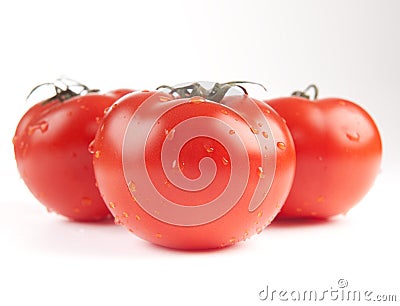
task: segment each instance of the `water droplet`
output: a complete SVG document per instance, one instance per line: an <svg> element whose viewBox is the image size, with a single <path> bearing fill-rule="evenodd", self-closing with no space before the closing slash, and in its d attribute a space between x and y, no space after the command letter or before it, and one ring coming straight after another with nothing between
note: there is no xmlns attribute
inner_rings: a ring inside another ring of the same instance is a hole
<svg viewBox="0 0 400 306"><path fill-rule="evenodd" d="M81 200L81 204L84 206L90 206L92 203L92 199L87 197L83 197Z"/></svg>
<svg viewBox="0 0 400 306"><path fill-rule="evenodd" d="M205 102L205 99L204 98L199 96L195 96L195 97L190 98L189 102L196 104L199 104Z"/></svg>
<svg viewBox="0 0 400 306"><path fill-rule="evenodd" d="M142 220L141 219L139 215L135 215L135 219L138 221Z"/></svg>
<svg viewBox="0 0 400 306"><path fill-rule="evenodd" d="M234 237L232 237L229 239L229 243L232 245L234 245L237 241L238 240Z"/></svg>
<svg viewBox="0 0 400 306"><path fill-rule="evenodd" d="M357 142L358 140L359 142L360 136L358 132L356 132L352 131L348 131L346 134L346 136L349 140Z"/></svg>
<svg viewBox="0 0 400 306"><path fill-rule="evenodd" d="M260 178L264 178L265 176L264 172L262 167L261 166L257 168L257 173Z"/></svg>
<svg viewBox="0 0 400 306"><path fill-rule="evenodd" d="M136 186L134 182L132 181L131 181L128 183L128 187L131 193L134 192L136 192Z"/></svg>
<svg viewBox="0 0 400 306"><path fill-rule="evenodd" d="M88 148L89 153L93 154L95 153L94 148L95 144L95 140L94 139L89 143Z"/></svg>
<svg viewBox="0 0 400 306"><path fill-rule="evenodd" d="M248 230L247 232L246 230L243 234L243 240L246 240L249 236Z"/></svg>
<svg viewBox="0 0 400 306"><path fill-rule="evenodd" d="M115 209L115 204L114 203L110 201L109 203L109 207L112 209Z"/></svg>
<svg viewBox="0 0 400 306"><path fill-rule="evenodd" d="M161 237L162 239L162 234L161 233L157 233L156 232L155 237L160 239Z"/></svg>
<svg viewBox="0 0 400 306"><path fill-rule="evenodd" d="M36 130L40 130L43 133L47 131L48 129L48 123L45 121L29 126L28 129L28 134L29 136L33 134Z"/></svg>
<svg viewBox="0 0 400 306"><path fill-rule="evenodd" d="M262 213L264 212L260 211L257 213L257 217L260 217L264 214Z"/></svg>
<svg viewBox="0 0 400 306"><path fill-rule="evenodd" d="M262 134L264 138L268 138L269 137L267 132L265 131L263 131Z"/></svg>
<svg viewBox="0 0 400 306"><path fill-rule="evenodd" d="M172 168L174 168L174 170L177 166L177 161L175 160L173 160L172 164Z"/></svg>
<svg viewBox="0 0 400 306"><path fill-rule="evenodd" d="M103 112L105 113L103 114L106 114L110 111L111 107L106 107Z"/></svg>
<svg viewBox="0 0 400 306"><path fill-rule="evenodd" d="M227 166L229 164L229 160L227 158L223 157L222 158L222 162L224 166Z"/></svg>
<svg viewBox="0 0 400 306"><path fill-rule="evenodd" d="M231 129L230 131L229 129L229 133L230 135L234 135L235 133L235 131Z"/></svg>
<svg viewBox="0 0 400 306"><path fill-rule="evenodd" d="M80 109L88 111L90 109L85 105L80 105Z"/></svg>
<svg viewBox="0 0 400 306"><path fill-rule="evenodd" d="M213 147L209 145L205 145L204 147L208 153L210 153L214 152L214 148Z"/></svg>
<svg viewBox="0 0 400 306"><path fill-rule="evenodd" d="M99 158L101 153L99 150L97 150L94 155L95 158Z"/></svg>
<svg viewBox="0 0 400 306"><path fill-rule="evenodd" d="M165 129L166 140L170 140L169 141L173 140L175 133L175 129L171 129L170 131L166 130Z"/></svg>
<svg viewBox="0 0 400 306"><path fill-rule="evenodd" d="M95 120L97 124L100 124L101 120L102 120L101 117L95 117Z"/></svg>
<svg viewBox="0 0 400 306"><path fill-rule="evenodd" d="M317 200L318 203L322 203L325 199L325 197L321 195L321 196L318 197Z"/></svg>
<svg viewBox="0 0 400 306"><path fill-rule="evenodd" d="M47 122L43 122L40 124L40 128L41 132L46 132L48 129L49 124Z"/></svg>
<svg viewBox="0 0 400 306"><path fill-rule="evenodd" d="M122 216L126 218L130 217L129 216L128 213L124 211L123 213L122 211Z"/></svg>
<svg viewBox="0 0 400 306"><path fill-rule="evenodd" d="M259 133L258 129L254 128L255 127L250 127L251 132L254 134L258 134Z"/></svg>
<svg viewBox="0 0 400 306"><path fill-rule="evenodd" d="M268 109L266 107L264 110L264 113L269 114L272 112Z"/></svg>
<svg viewBox="0 0 400 306"><path fill-rule="evenodd" d="M282 142L277 142L277 147L282 150L285 150L286 148L286 144Z"/></svg>
<svg viewBox="0 0 400 306"><path fill-rule="evenodd" d="M166 102L171 100L171 98L167 96L160 96L159 100L161 101L159 102Z"/></svg>
<svg viewBox="0 0 400 306"><path fill-rule="evenodd" d="M263 228L261 227L257 227L256 229L256 233L259 234L263 231Z"/></svg>
<svg viewBox="0 0 400 306"><path fill-rule="evenodd" d="M225 115L228 115L228 111L225 109L221 109L221 113Z"/></svg>
<svg viewBox="0 0 400 306"><path fill-rule="evenodd" d="M118 225L123 225L123 223L119 217L117 216L115 216L114 221L115 224Z"/></svg>

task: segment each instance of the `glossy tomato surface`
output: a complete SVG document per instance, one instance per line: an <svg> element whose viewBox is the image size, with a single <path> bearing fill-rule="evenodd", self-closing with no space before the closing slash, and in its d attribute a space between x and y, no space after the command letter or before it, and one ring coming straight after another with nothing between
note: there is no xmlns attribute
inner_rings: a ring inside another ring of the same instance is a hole
<svg viewBox="0 0 400 306"><path fill-rule="evenodd" d="M105 117L95 139L94 169L101 193L117 222L138 236L155 244L172 248L187 249L203 249L223 247L245 240L268 225L279 211L289 191L294 176L295 154L290 134L282 119L266 104L252 99L246 95L227 96L219 104L197 96L186 98L176 98L169 94L161 92L136 92L122 98Z"/></svg>
<svg viewBox="0 0 400 306"><path fill-rule="evenodd" d="M377 126L369 114L359 106L352 102L337 98L329 98L312 101L301 97L288 97L269 100L268 104L274 108L286 121L294 140L297 160L295 177L293 185L286 202L278 217L285 218L309 217L314 218L326 218L340 214L344 214L356 204L368 192L380 170L382 147L380 135Z"/></svg>
<svg viewBox="0 0 400 306"><path fill-rule="evenodd" d="M15 156L19 172L24 181L35 197L50 210L73 220L82 221L94 221L106 218L109 214L109 210L104 204L96 185L92 162L92 155L88 149L90 143L94 138L106 108L111 106L117 99L128 92L124 90L112 92L105 94L90 93L86 95L72 97L62 102L56 98L45 103L39 103L30 108L19 122L13 139Z"/></svg>

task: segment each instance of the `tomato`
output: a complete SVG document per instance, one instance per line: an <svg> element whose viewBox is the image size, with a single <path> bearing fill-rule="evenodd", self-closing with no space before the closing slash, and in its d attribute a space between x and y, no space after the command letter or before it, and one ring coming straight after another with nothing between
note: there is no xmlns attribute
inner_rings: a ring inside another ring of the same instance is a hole
<svg viewBox="0 0 400 306"><path fill-rule="evenodd" d="M133 90L118 90L104 94L88 91L86 95L80 95L73 92L68 88L64 89L58 88L56 96L43 102L37 104L30 108L19 122L13 139L16 162L20 175L34 196L50 210L76 221L94 221L104 219L109 215L109 211L104 203L96 186L92 162L92 156L88 150L89 143L93 140L104 113L104 109L111 106L118 98Z"/></svg>
<svg viewBox="0 0 400 306"><path fill-rule="evenodd" d="M274 99L266 102L271 106L285 119L290 130L295 144L297 165L293 185L279 218L328 218L340 214L344 214L360 201L372 185L380 169L382 150L381 138L377 126L369 114L357 104L340 98L328 98L312 101L306 97L294 96Z"/></svg>
<svg viewBox="0 0 400 306"><path fill-rule="evenodd" d="M184 249L201 249L216 248L232 245L262 231L272 220L279 211L290 189L294 174L295 154L292 140L289 131L280 116L264 103L251 98L231 85L214 83L194 83L186 86L171 88L163 91L135 92L120 99L106 116L96 135L94 149L94 169L100 191L116 222L143 239L165 247Z"/></svg>

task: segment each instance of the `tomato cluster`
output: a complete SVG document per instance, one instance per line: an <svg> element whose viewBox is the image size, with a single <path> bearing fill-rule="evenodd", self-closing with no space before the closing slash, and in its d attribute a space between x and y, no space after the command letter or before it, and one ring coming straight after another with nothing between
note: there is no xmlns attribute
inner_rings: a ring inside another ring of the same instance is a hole
<svg viewBox="0 0 400 306"><path fill-rule="evenodd" d="M19 122L13 141L18 169L24 181L35 197L50 210L76 221L94 221L113 216L116 222L143 239L162 246L185 249L206 249L232 245L262 231L275 217L282 218L326 218L346 212L366 194L379 170L381 155L381 141L376 125L368 114L354 103L341 99L326 99L311 101L304 92L297 92L291 97L262 101L250 97L245 88L246 82L217 83L203 82L190 83L173 87L163 86L153 91L136 91L129 89L120 89L102 94L81 84L59 80L53 84L55 95L31 107Z"/></svg>

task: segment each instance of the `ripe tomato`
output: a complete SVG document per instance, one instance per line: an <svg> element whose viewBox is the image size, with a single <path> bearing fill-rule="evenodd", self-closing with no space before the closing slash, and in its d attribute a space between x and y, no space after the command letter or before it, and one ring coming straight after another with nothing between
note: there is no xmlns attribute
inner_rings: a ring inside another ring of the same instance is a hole
<svg viewBox="0 0 400 306"><path fill-rule="evenodd" d="M173 248L188 249L199 249L216 248L234 244L262 231L272 220L279 211L289 191L294 174L295 154L290 133L283 121L269 106L233 89L234 85L202 83L197 83L165 91L135 92L119 100L106 116L95 138L94 169L99 188L117 223L121 224L138 236L155 244Z"/></svg>
<svg viewBox="0 0 400 306"><path fill-rule="evenodd" d="M35 105L29 109L19 122L13 139L15 155L18 169L22 178L34 196L50 210L76 221L92 221L104 219L109 213L96 186L92 163L92 156L88 150L89 143L93 140L96 132L104 113L105 108L111 106L113 102L132 90L118 90L103 94L87 91L86 95L76 94L67 87L66 89L58 89L55 97Z"/></svg>
<svg viewBox="0 0 400 306"><path fill-rule="evenodd" d="M306 217L315 218L326 218L340 214L344 214L356 204L369 190L380 169L382 150L381 139L376 125L368 113L355 103L339 98L329 98L312 101L306 98L304 93L300 93L300 96L296 96L274 99L266 102L271 106L285 119L290 130L295 144L296 154L296 170L293 186L279 217L286 218Z"/></svg>

